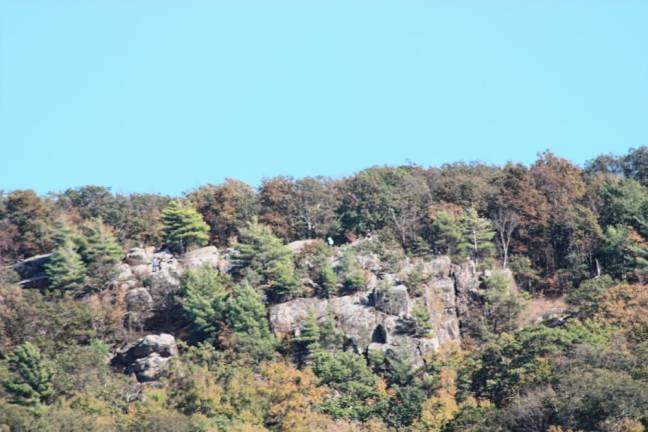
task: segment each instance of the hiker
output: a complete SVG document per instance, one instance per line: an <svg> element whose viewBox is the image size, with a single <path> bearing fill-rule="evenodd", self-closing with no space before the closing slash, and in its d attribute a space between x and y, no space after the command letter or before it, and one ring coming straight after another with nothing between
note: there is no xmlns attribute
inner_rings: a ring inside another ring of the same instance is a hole
<svg viewBox="0 0 648 432"><path fill-rule="evenodd" d="M157 272L159 269L160 271L160 262L158 257L153 257L152 262L152 272Z"/></svg>

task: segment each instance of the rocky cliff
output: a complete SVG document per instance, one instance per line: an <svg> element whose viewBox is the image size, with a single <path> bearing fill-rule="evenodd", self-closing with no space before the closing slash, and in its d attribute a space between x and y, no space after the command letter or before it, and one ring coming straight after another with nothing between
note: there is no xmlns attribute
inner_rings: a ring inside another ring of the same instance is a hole
<svg viewBox="0 0 648 432"><path fill-rule="evenodd" d="M427 258L404 258L387 266L376 253L359 253L354 254L354 260L365 276L366 284L363 289L351 294L329 298L300 298L269 306L269 321L274 332L280 338L298 335L311 313L320 321L332 318L345 337L345 348L359 353L365 353L370 349L403 353L418 362L446 342L461 342L460 320L479 297L480 276L471 262L453 264L447 256ZM136 248L129 251L119 269L119 273L112 286L125 291L129 319L143 321L172 293L179 289L181 275L188 269L207 264L225 272L229 271L229 260L232 250L220 250L211 245L177 256L165 251L156 251L152 248ZM156 375L147 373L146 363L155 363L156 372L167 357L161 357L162 361L153 361L146 356L132 359L125 354L130 348L120 352L120 364L138 364L124 368L136 373L140 379L147 380ZM408 329L415 308L426 310L430 318L431 331L425 337L417 336ZM48 257L40 257L17 267L27 287L34 278L42 279L42 266ZM331 268L339 272L345 248L338 248L330 259ZM304 244L289 245L296 254L301 253Z"/></svg>

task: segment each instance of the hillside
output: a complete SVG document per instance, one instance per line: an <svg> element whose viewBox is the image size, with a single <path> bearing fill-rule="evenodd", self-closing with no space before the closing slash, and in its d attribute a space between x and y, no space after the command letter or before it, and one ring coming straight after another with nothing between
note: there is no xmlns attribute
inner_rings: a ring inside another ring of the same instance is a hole
<svg viewBox="0 0 648 432"><path fill-rule="evenodd" d="M344 179L278 177L267 179L256 189L238 180L203 186L178 197L149 194L119 195L101 186L86 186L41 196L27 189L0 193L0 428L15 431L515 431L583 431L640 432L648 426L648 152L647 146L620 156L602 154L581 168L547 151L533 165L460 163L428 168L417 166L373 167Z"/></svg>

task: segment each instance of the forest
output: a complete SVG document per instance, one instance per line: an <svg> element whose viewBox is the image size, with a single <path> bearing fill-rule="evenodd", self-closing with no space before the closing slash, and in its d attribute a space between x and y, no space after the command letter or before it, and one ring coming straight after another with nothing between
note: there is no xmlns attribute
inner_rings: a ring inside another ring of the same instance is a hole
<svg viewBox="0 0 648 432"><path fill-rule="evenodd" d="M105 186L86 186L40 195L31 190L0 191L0 431L324 431L385 432L389 431L640 432L648 428L648 146L617 155L599 155L581 167L547 150L529 165L510 162L501 167L472 161L425 168L415 164L371 167L345 178L279 176L265 179L257 188L235 179L199 187L180 196L153 194L116 194Z"/></svg>

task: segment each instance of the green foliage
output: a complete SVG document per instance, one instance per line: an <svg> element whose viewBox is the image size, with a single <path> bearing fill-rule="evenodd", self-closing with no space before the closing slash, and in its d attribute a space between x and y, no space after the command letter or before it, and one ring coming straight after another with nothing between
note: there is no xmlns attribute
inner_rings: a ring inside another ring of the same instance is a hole
<svg viewBox="0 0 648 432"><path fill-rule="evenodd" d="M502 403L525 388L549 383L555 377L556 361L562 352L578 344L587 343L598 345L608 343L607 329L589 325L573 325L567 328L550 328L542 326L536 326L523 329L511 334L504 333L494 342L487 345L481 352L480 365L473 377L473 387L478 395L487 397L498 404Z"/></svg>
<svg viewBox="0 0 648 432"><path fill-rule="evenodd" d="M458 246L460 253L471 258L476 261L494 255L495 247L492 241L495 234L493 227L492 222L487 219L479 217L475 208L469 208L464 213L461 219L462 236L463 240Z"/></svg>
<svg viewBox="0 0 648 432"><path fill-rule="evenodd" d="M541 280L538 272L534 267L529 257L522 255L512 255L508 261L508 268L513 272L515 280L518 286L531 293L535 292L538 285Z"/></svg>
<svg viewBox="0 0 648 432"><path fill-rule="evenodd" d="M487 219L479 217L474 208L470 208L459 214L444 210L440 210L434 214L430 229L433 247L438 252L470 259L477 261L493 255L495 251L495 247L492 241L495 234L492 223Z"/></svg>
<svg viewBox="0 0 648 432"><path fill-rule="evenodd" d="M224 306L224 320L226 325L234 334L237 351L251 357L255 362L270 359L274 356L277 346L275 338L270 329L266 316L266 310L261 294L245 281L234 286L232 292Z"/></svg>
<svg viewBox="0 0 648 432"><path fill-rule="evenodd" d="M485 280L486 290L484 297L485 302L484 309L484 314L490 331L496 334L503 332L509 332L517 328L517 320L526 303L526 298L522 295L514 290L512 281L505 272L494 272Z"/></svg>
<svg viewBox="0 0 648 432"><path fill-rule="evenodd" d="M338 328L334 316L330 313L327 314L320 326L320 346L324 349L333 352L342 350L345 338L345 334Z"/></svg>
<svg viewBox="0 0 648 432"><path fill-rule="evenodd" d="M413 323L414 335L418 337L431 337L433 334L433 327L430 321L431 318L428 309L424 306L416 304L412 309L412 317Z"/></svg>
<svg viewBox="0 0 648 432"><path fill-rule="evenodd" d="M189 198L196 206L197 211L201 214L210 228L210 242L220 245L227 245L230 239L235 237L238 233L239 229L244 228L247 223L251 221L257 212L257 199L254 189L244 182L232 179L226 179L224 183L219 185L209 185L201 187L189 194Z"/></svg>
<svg viewBox="0 0 648 432"><path fill-rule="evenodd" d="M179 302L191 324L192 331L196 338L227 346L232 345L237 353L257 361L271 358L276 348L276 342L267 322L265 305L259 292L245 281L233 286L228 277L221 275L211 266L205 265L197 269L188 271L184 277ZM225 338L232 338L228 342Z"/></svg>
<svg viewBox="0 0 648 432"><path fill-rule="evenodd" d="M614 281L608 274L601 277L584 281L576 288L568 292L566 299L570 306L570 310L579 317L587 317L592 315L597 309L600 295L608 288L614 285Z"/></svg>
<svg viewBox="0 0 648 432"><path fill-rule="evenodd" d="M217 333L221 328L221 321L224 314L225 302L230 289L230 281L226 276L220 275L212 266L204 265L196 269L189 270L184 276L181 284L182 290L180 295L179 302L190 321L193 334L200 339L214 340Z"/></svg>
<svg viewBox="0 0 648 432"><path fill-rule="evenodd" d="M208 243L209 235L209 227L204 221L201 215L192 207L179 201L173 201L161 212L161 217L164 227L164 232L167 245L173 249L185 251L192 246L203 246Z"/></svg>
<svg viewBox="0 0 648 432"><path fill-rule="evenodd" d="M274 301L288 299L296 295L299 289L299 284L295 272L295 266L292 253L271 231L267 226L260 224L255 221L248 224L247 228L241 229L239 242L234 247L240 252L232 258L233 270L246 278L253 284L266 290L270 299Z"/></svg>
<svg viewBox="0 0 648 432"><path fill-rule="evenodd" d="M343 196L338 211L343 228L348 231L363 235L387 228L395 235L403 247L409 247L417 237L417 232L423 221L429 197L429 189L424 179L415 169L401 168L375 167L363 171L347 181L343 186Z"/></svg>
<svg viewBox="0 0 648 432"><path fill-rule="evenodd" d="M419 417L423 403L426 399L426 395L424 391L416 386L403 386L405 387L396 386L394 395L390 401L390 409L387 415L387 423L392 426L398 429L411 425L414 420Z"/></svg>
<svg viewBox="0 0 648 432"><path fill-rule="evenodd" d="M46 274L49 280L49 285L51 289L70 291L75 291L80 290L84 286L86 278L86 266L72 244L68 242L62 246L58 247L51 255L45 267Z"/></svg>
<svg viewBox="0 0 648 432"><path fill-rule="evenodd" d="M337 275L328 263L324 263L321 267L320 270L318 283L321 288L321 296L327 298L331 298L337 295L338 291L338 280Z"/></svg>
<svg viewBox="0 0 648 432"><path fill-rule="evenodd" d="M343 289L344 293L353 293L362 290L366 285L367 281L364 273L357 262L354 253L350 250L346 250L341 261L341 271L343 278Z"/></svg>
<svg viewBox="0 0 648 432"><path fill-rule="evenodd" d="M320 351L321 349L320 341L322 337L321 328L314 314L311 312L301 331L299 336L294 338L294 345L296 349L298 360L300 364L309 363L312 361L314 355Z"/></svg>
<svg viewBox="0 0 648 432"><path fill-rule="evenodd" d="M634 280L648 273L648 248L645 241L634 231L626 226L620 225L613 225L606 228L604 240L600 250L605 271L611 275L616 279L627 280Z"/></svg>
<svg viewBox="0 0 648 432"><path fill-rule="evenodd" d="M54 390L52 384L52 373L51 368L42 357L39 349L27 341L14 349L13 353L9 360L9 367L12 374L8 381L2 382L6 390L12 397L12 402L23 405L36 406L49 403L54 395Z"/></svg>
<svg viewBox="0 0 648 432"><path fill-rule="evenodd" d="M87 273L89 277L89 286L98 291L102 290L109 282L115 278L118 272L117 266L121 261L124 254L122 249L113 235L109 228L104 225L101 220L92 220L85 225L86 234L81 241L80 254L82 258L87 265Z"/></svg>
<svg viewBox="0 0 648 432"><path fill-rule="evenodd" d="M337 418L341 417L362 420L378 415L384 408L386 401L386 395L377 389L378 379L370 370L363 357L349 352L333 354L324 351L316 354L313 366L313 370L323 384L329 385L339 393L326 401L322 406L322 411Z"/></svg>

